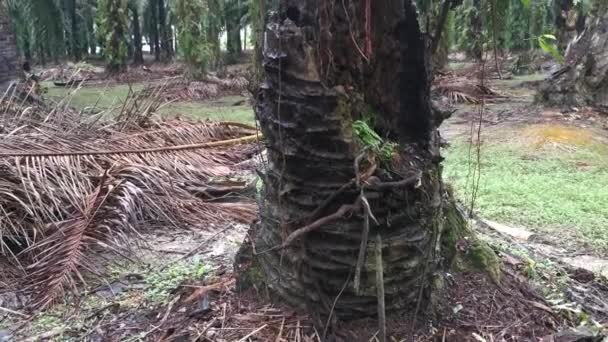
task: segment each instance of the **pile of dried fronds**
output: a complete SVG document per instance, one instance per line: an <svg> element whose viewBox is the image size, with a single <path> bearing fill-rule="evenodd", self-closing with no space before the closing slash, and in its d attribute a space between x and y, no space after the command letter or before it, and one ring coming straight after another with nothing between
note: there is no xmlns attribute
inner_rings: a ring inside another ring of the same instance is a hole
<svg viewBox="0 0 608 342"><path fill-rule="evenodd" d="M436 96L444 96L450 104L458 103L479 104L482 98L487 100L502 97L498 92L486 85L481 84L480 79L459 76L451 74L444 74L436 77L433 83L433 94Z"/></svg>
<svg viewBox="0 0 608 342"><path fill-rule="evenodd" d="M103 68L92 65L85 62L74 63L68 62L67 64L49 68L42 70L37 74L40 80L45 81L53 81L59 84L72 84L88 80L100 79L105 72Z"/></svg>
<svg viewBox="0 0 608 342"><path fill-rule="evenodd" d="M199 101L213 99L221 96L232 95L239 95L247 91L249 82L244 76L230 76L226 78L220 78L212 76L208 76L205 80L199 81L191 81L181 78L167 81L164 87L163 97L167 101Z"/></svg>
<svg viewBox="0 0 608 342"><path fill-rule="evenodd" d="M90 256L109 251L121 254L127 251L139 231L156 227L184 227L206 229L230 220L248 223L257 215L254 201L239 192L252 190L253 185L226 179L255 153L257 136L254 128L239 124L182 121L174 119L155 120L151 114L159 102L141 96L129 98L119 115L108 119L105 112L92 116L85 116L60 103L52 108L13 96L6 96L0 100L0 258L13 267L13 272L2 269L0 283L27 284L25 293L31 296L32 307L42 308L50 304L67 289L83 281L82 271L99 274L90 260ZM160 89L147 91L158 96Z"/></svg>

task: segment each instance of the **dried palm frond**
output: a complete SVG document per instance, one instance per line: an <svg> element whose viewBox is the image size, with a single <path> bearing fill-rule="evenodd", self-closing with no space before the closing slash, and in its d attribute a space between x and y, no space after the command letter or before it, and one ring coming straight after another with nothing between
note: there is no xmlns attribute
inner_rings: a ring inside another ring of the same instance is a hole
<svg viewBox="0 0 608 342"><path fill-rule="evenodd" d="M235 76L224 78L220 78L212 76L208 76L205 80L199 81L191 81L184 79L173 79L168 81L164 86L163 96L165 100L170 101L205 100L213 99L220 96L231 95L238 95L248 90L249 82L244 76Z"/></svg>
<svg viewBox="0 0 608 342"><path fill-rule="evenodd" d="M484 86L466 81L468 82L442 83L432 88L436 94L440 94L447 97L450 103L458 103L479 104L483 96L487 99L494 98L501 96L496 91L489 87L484 85Z"/></svg>
<svg viewBox="0 0 608 342"><path fill-rule="evenodd" d="M257 138L255 128L243 124L200 122L172 119L157 120L151 115L160 102L140 96L131 96L117 116L111 117L101 113L92 117L70 110L69 99L52 108L10 97L0 101L0 253L25 275L17 281L25 281L35 307L43 308L49 305L67 289L72 289L85 278L79 272L84 271L96 273L88 257L100 251L126 252L134 236L144 229L160 228L170 226L180 227L211 228L227 221L249 222L256 217L256 206L251 197L243 194L254 188L253 184L222 180L232 174L257 151L254 145L236 147L235 143L250 143Z"/></svg>

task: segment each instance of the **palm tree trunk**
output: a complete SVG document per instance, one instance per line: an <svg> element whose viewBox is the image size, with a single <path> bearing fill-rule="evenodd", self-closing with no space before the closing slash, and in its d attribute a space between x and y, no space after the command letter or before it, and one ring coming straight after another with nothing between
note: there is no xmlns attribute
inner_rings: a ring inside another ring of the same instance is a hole
<svg viewBox="0 0 608 342"><path fill-rule="evenodd" d="M259 0L257 3L257 13L252 13L253 17L252 20L252 30L251 34L255 37L254 40L254 66L256 81L258 81L262 74L263 46L264 29L266 26L266 0Z"/></svg>
<svg viewBox="0 0 608 342"><path fill-rule="evenodd" d="M14 34L11 30L10 19L7 11L5 11L0 5L0 40L2 43L0 46L0 93L4 92L6 86L18 78L18 73L21 69L19 65L19 57L16 40Z"/></svg>
<svg viewBox="0 0 608 342"><path fill-rule="evenodd" d="M158 10L158 22L160 41L160 60L164 62L170 61L172 55L171 50L172 50L170 40L169 33L167 27L167 22L165 4L165 0L157 0Z"/></svg>
<svg viewBox="0 0 608 342"><path fill-rule="evenodd" d="M72 51L72 55L75 61L79 61L82 57L80 47L77 17L76 4L76 0L70 0L70 5L69 7L70 11L71 33L71 39L72 41L70 45Z"/></svg>
<svg viewBox="0 0 608 342"><path fill-rule="evenodd" d="M139 65L143 64L144 62L142 47L142 37L140 25L139 14L137 4L132 4L134 5L129 7L132 13L133 33L134 64Z"/></svg>
<svg viewBox="0 0 608 342"><path fill-rule="evenodd" d="M228 53L232 58L237 57L241 52L239 49L241 43L240 40L240 32L238 24L229 16L227 14L225 19L226 25L226 37L227 39L226 44L226 48Z"/></svg>
<svg viewBox="0 0 608 342"><path fill-rule="evenodd" d="M438 70L444 68L447 64L448 61L449 47L448 37L446 37L445 33L450 11L454 9L462 4L462 0L444 0L441 4L439 12L431 38L430 46L429 50L432 57L432 66L433 70Z"/></svg>
<svg viewBox="0 0 608 342"><path fill-rule="evenodd" d="M475 11L471 17L472 43L473 45L472 56L476 61L481 61L483 57L483 31L482 8L482 4L481 0L473 0L473 6Z"/></svg>
<svg viewBox="0 0 608 342"><path fill-rule="evenodd" d="M127 44L126 37L128 33L128 18L125 16L128 9L125 3L120 0L110 0L104 4L107 6L107 20L109 23L108 28L109 32L104 45L104 53L106 57L106 71L111 74L116 73L120 73L126 71L126 56L124 52L127 48Z"/></svg>
<svg viewBox="0 0 608 342"><path fill-rule="evenodd" d="M96 55L97 51L97 40L95 34L95 30L93 10L92 6L86 6L84 10L85 12L85 24L87 32L86 37L87 42L83 48L85 52L88 50L90 55Z"/></svg>
<svg viewBox="0 0 608 342"><path fill-rule="evenodd" d="M456 1L452 0L444 0L441 6L439 16L437 20L436 26L434 30L434 34L433 34L430 48L431 54L435 54L440 44L439 44L442 38L443 34L450 10L454 8Z"/></svg>
<svg viewBox="0 0 608 342"><path fill-rule="evenodd" d="M574 4L573 0L558 0L553 3L555 15L555 25L557 33L558 45L561 51L565 51L566 48L569 41L570 34L572 30L568 27L567 22L567 15L572 9L573 11Z"/></svg>
<svg viewBox="0 0 608 342"><path fill-rule="evenodd" d="M266 82L259 92L255 110L268 147L268 169L263 178L263 198L260 204L260 222L254 225L250 234L255 257L254 263L270 289L288 303L322 314L332 312L343 318L374 315L377 311L376 273L382 271L387 310L414 308L419 299L428 299L431 289L431 276L438 266L440 237L443 231L444 192L441 177L438 130L439 120L430 108L426 45L418 24L415 5L408 0L353 0L349 2L284 0L280 5L278 14L270 19L264 56ZM382 137L397 145L387 161L360 141L352 126L364 119ZM384 270L378 270L374 261L375 241L365 238L363 231L369 231L369 237L380 236ZM332 311L332 304L339 294L339 299Z"/></svg>
<svg viewBox="0 0 608 342"><path fill-rule="evenodd" d="M551 105L569 108L575 107L590 106L604 112L608 112L608 64L605 57L608 53L608 4L604 1L596 1L590 16L587 26L583 33L572 41L565 58L565 62L560 69L552 74L543 84L540 89L540 100Z"/></svg>
<svg viewBox="0 0 608 342"><path fill-rule="evenodd" d="M223 65L220 42L220 30L222 19L215 16L211 16L207 22L206 32L207 36L206 38L212 57L211 69L215 69L217 72L222 71ZM220 0L211 0L207 1L207 9L208 13L218 13L222 10L219 1Z"/></svg>
<svg viewBox="0 0 608 342"><path fill-rule="evenodd" d="M46 66L46 61L44 48L41 42L39 42L37 43L38 47L38 54L39 60L42 66Z"/></svg>
<svg viewBox="0 0 608 342"><path fill-rule="evenodd" d="M159 32L159 22L157 0L149 0L150 2L149 6L151 14L152 38L151 51L153 51L155 56L155 61L161 61L160 37Z"/></svg>

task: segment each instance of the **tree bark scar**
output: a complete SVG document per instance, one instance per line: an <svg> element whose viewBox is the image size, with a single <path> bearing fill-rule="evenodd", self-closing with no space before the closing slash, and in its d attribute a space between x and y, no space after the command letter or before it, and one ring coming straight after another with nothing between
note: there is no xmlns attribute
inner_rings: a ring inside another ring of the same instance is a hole
<svg viewBox="0 0 608 342"><path fill-rule="evenodd" d="M399 119L401 141L428 143L432 129L432 119L428 96L429 80L426 67L419 66L427 66L425 41L419 27L417 16L417 10L415 4L409 0L405 0L404 7L404 17L400 26L401 56L400 84L401 88L401 105Z"/></svg>
<svg viewBox="0 0 608 342"><path fill-rule="evenodd" d="M365 51L368 58L371 59L372 57L372 48L373 50L372 43L372 26L371 21L372 23L371 14L371 0L366 0L365 9L365 25L366 43L365 45L366 51Z"/></svg>

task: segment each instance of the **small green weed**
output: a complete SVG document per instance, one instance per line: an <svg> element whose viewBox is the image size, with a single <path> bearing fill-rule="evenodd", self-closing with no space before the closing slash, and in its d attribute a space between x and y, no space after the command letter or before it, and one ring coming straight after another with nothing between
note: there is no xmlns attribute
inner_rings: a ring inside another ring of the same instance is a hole
<svg viewBox="0 0 608 342"><path fill-rule="evenodd" d="M189 279L201 279L205 276L206 270L202 262L198 258L192 262L182 262L171 265L160 272L155 272L153 271L147 274L145 278L149 285L144 294L146 298L153 302L165 302L170 298L171 294L180 284Z"/></svg>
<svg viewBox="0 0 608 342"><path fill-rule="evenodd" d="M193 259L180 261L161 267L161 265L135 264L119 265L115 265L109 269L113 277L120 279L125 274L138 274L143 278L142 281L146 283L146 288L140 293L145 300L152 302L166 302L170 297L172 292L181 284L188 280L202 280L206 275L207 269L202 261L199 257L194 257ZM127 299L132 295L131 291L126 291L119 296L122 300Z"/></svg>
<svg viewBox="0 0 608 342"><path fill-rule="evenodd" d="M86 86L76 90L68 87L58 87L49 82L43 82L42 85L47 87L48 91L45 97L55 101L64 100L66 96L70 96L70 105L79 110L91 109L94 107L98 110L103 110L114 107L120 107L127 98L129 91L129 85L94 86ZM144 88L143 84L135 84L131 86L134 92L142 90Z"/></svg>
<svg viewBox="0 0 608 342"><path fill-rule="evenodd" d="M371 148L373 153L374 153L384 162L390 162L396 149L397 144L390 142L386 142L364 121L358 120L353 123L353 128L354 134L360 142L362 146Z"/></svg>
<svg viewBox="0 0 608 342"><path fill-rule="evenodd" d="M247 102L247 98L240 96L227 96L211 102L195 102L181 101L168 104L161 107L158 114L165 116L178 116L221 121L234 121L252 124L254 123L254 115L252 107ZM77 109L82 110L92 109L94 107L98 110L103 110L111 108L120 108L128 96L129 90L129 85L114 85L106 87L102 86L88 86L75 90L68 87L57 87L49 82L43 82L43 86L47 87L48 91L45 96L49 99L55 101L63 100L66 96L70 96L70 105ZM142 83L132 85L132 90L136 92L140 91L145 87Z"/></svg>
<svg viewBox="0 0 608 342"><path fill-rule="evenodd" d="M254 124L254 113L252 107L248 105L233 106L222 102L213 102L209 103L197 102L175 102L163 107L159 110L159 114L166 116L178 116L189 117L199 119L208 119L218 121L235 121L250 124Z"/></svg>
<svg viewBox="0 0 608 342"><path fill-rule="evenodd" d="M62 317L61 308L56 307L50 312L46 312L39 315L34 318L31 323L31 329L32 333L37 334L43 333L56 328L63 326L65 323Z"/></svg>

